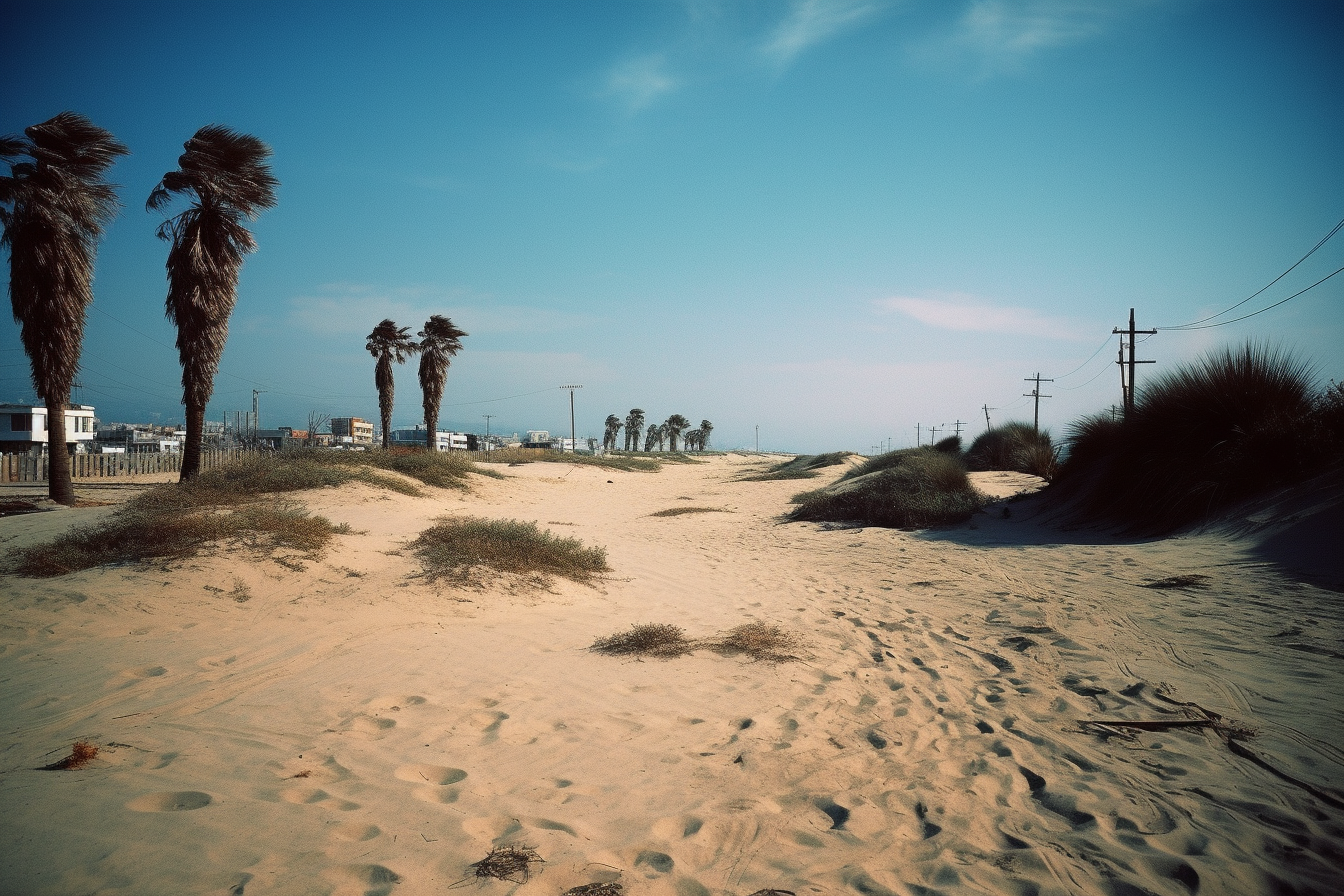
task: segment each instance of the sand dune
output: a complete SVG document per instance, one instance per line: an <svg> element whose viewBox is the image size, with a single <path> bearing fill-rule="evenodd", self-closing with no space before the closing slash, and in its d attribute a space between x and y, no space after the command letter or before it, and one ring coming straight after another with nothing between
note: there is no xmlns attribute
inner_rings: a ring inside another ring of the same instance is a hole
<svg viewBox="0 0 1344 896"><path fill-rule="evenodd" d="M1218 534L1136 542L1044 527L1026 502L997 505L962 528L920 533L779 523L791 494L827 481L735 482L761 459L730 455L649 475L543 463L506 469L508 479L473 478L472 490L414 498L359 485L303 494L309 508L357 530L301 571L227 552L187 562L90 571L52 580L0 579L5 605L0 641L0 809L4 860L0 892L32 894L433 894L457 882L492 893L558 893L581 884L616 881L639 896L743 896L768 887L806 894L1338 893L1344 862L1344 612L1338 596L1261 562L1246 544ZM605 548L614 573L596 588L560 581L548 589L457 590L424 581L404 543L443 514L522 519ZM758 664L702 651L673 660L619 660L586 650L595 639L643 622L672 622L703 638L753 620L781 626L807 643L803 662ZM502 844L532 847L542 859L526 883L475 880L469 866ZM1208 719L1190 702L1259 732L1230 746L1212 727L1150 731L1090 726L1094 720ZM0 551L106 510L95 508L0 519ZM82 738L103 748L84 770L40 771ZM981 474L981 488L1006 496L1032 484L1010 474ZM1173 576L1205 576L1182 590L1142 587ZM653 517L679 505L720 511Z"/></svg>

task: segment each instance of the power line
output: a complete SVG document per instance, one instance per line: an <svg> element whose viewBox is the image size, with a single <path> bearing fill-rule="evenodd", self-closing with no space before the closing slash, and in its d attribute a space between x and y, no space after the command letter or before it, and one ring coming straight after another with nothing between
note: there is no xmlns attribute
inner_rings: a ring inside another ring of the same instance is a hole
<svg viewBox="0 0 1344 896"><path fill-rule="evenodd" d="M1344 218L1309 251L1290 267L1256 292L1226 309L1208 317L1186 324L1167 327L1157 327L1162 330L1201 329L1209 327L1199 326L1224 315L1247 303L1277 283L1318 250L1344 227ZM1254 315L1254 314L1209 326L1218 326L1233 323ZM1289 300L1286 299L1260 311L1268 310ZM1329 278L1327 277L1306 289L1309 289ZM1288 299L1294 298L1307 290L1303 290Z"/></svg>
<svg viewBox="0 0 1344 896"><path fill-rule="evenodd" d="M1344 266L1296 293L1271 305L1246 315L1233 319L1216 323L1199 326L1193 325L1186 325L1179 327L1158 328L1166 330L1195 330L1219 327L1242 321L1277 307L1301 295L1344 271Z"/></svg>
<svg viewBox="0 0 1344 896"><path fill-rule="evenodd" d="M1090 364L1109 344L1109 338L1107 338L1089 358L1076 368L1068 373L1061 375L1055 379L1063 379L1077 373Z"/></svg>

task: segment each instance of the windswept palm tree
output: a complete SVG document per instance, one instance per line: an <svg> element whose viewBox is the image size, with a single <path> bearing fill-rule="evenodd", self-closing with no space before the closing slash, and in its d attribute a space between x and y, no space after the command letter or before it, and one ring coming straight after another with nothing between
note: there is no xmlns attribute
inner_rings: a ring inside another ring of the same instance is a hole
<svg viewBox="0 0 1344 896"><path fill-rule="evenodd" d="M14 318L21 326L21 340L30 361L32 382L48 413L49 497L61 504L75 503L69 456L66 448L65 409L79 364L87 308L92 301L92 281L97 242L119 207L114 186L104 181L104 173L127 149L110 134L79 114L65 112L25 130L24 135L0 136L0 158L11 164L11 175L0 178L0 246L10 250L10 294Z"/></svg>
<svg viewBox="0 0 1344 896"><path fill-rule="evenodd" d="M375 373L375 383L378 390L382 430L382 448L390 449L390 432L394 398L393 363L402 364L418 351L419 347L410 336L408 327L399 327L390 319L383 319L367 337L366 348L377 361Z"/></svg>
<svg viewBox="0 0 1344 896"><path fill-rule="evenodd" d="M702 429L694 429L685 433L683 437L686 450L703 450L703 439L704 435Z"/></svg>
<svg viewBox="0 0 1344 896"><path fill-rule="evenodd" d="M699 444L699 448L702 452L707 449L710 437L714 427L712 423L706 419L702 419L699 427L700 435L698 439Z"/></svg>
<svg viewBox="0 0 1344 896"><path fill-rule="evenodd" d="M176 326L186 419L186 435L180 479L184 481L195 478L200 472L202 434L206 407L213 392L213 383L227 338L229 319L236 303L238 279L245 256L257 248L255 239L243 222L255 220L261 212L275 206L278 183L267 164L272 150L256 137L214 124L202 127L185 144L176 169L165 174L146 202L146 210L163 210L177 194L190 198L190 207L161 223L156 235L171 244L166 265L169 283L165 314Z"/></svg>
<svg viewBox="0 0 1344 896"><path fill-rule="evenodd" d="M643 451L650 452L655 444L661 442L662 438L662 430L660 426L656 424L650 424L645 437Z"/></svg>
<svg viewBox="0 0 1344 896"><path fill-rule="evenodd" d="M640 447L639 442L645 419L645 412L641 409L633 408L625 418L626 434L625 447L627 451L638 451Z"/></svg>
<svg viewBox="0 0 1344 896"><path fill-rule="evenodd" d="M623 424L620 419L616 415L612 414L606 418L604 431L603 450L615 450L617 435Z"/></svg>
<svg viewBox="0 0 1344 896"><path fill-rule="evenodd" d="M663 427L665 429L670 445L670 449L673 453L677 451L677 442L682 432L690 427L690 421L684 416L680 414L673 414L664 422Z"/></svg>
<svg viewBox="0 0 1344 896"><path fill-rule="evenodd" d="M427 447L430 452L437 450L437 426L442 396L450 361L462 348L460 339L468 334L454 325L448 317L433 314L418 335L422 338L419 347L421 354L418 374L422 389L424 414L427 431Z"/></svg>

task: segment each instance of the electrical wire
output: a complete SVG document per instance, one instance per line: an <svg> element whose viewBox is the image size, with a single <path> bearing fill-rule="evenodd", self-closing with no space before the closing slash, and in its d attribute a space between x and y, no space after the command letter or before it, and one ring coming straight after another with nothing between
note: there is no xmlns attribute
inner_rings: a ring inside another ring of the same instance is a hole
<svg viewBox="0 0 1344 896"><path fill-rule="evenodd" d="M1344 218L1309 251L1290 267L1256 292L1226 309L1208 317L1187 324L1165 327L1158 327L1155 329L1164 330L1200 329L1207 328L1199 326L1224 315L1247 303L1277 283L1323 246L1344 227ZM1236 322L1226 321L1219 324L1210 325L1215 326ZM1280 302L1262 310L1267 310L1284 302ZM1247 318L1243 317L1236 320L1243 320ZM1296 293L1292 298L1302 293Z"/></svg>
<svg viewBox="0 0 1344 896"><path fill-rule="evenodd" d="M1286 298L1259 310L1234 319L1199 326L1193 325L1186 325L1181 327L1159 328L1165 330L1198 330L1219 327L1245 320L1277 307L1301 295L1344 271L1344 266L1296 293Z"/></svg>
<svg viewBox="0 0 1344 896"><path fill-rule="evenodd" d="M1060 380L1076 374L1091 363L1110 343L1110 339L1109 336L1089 358L1076 368L1068 373L1058 376L1053 379Z"/></svg>

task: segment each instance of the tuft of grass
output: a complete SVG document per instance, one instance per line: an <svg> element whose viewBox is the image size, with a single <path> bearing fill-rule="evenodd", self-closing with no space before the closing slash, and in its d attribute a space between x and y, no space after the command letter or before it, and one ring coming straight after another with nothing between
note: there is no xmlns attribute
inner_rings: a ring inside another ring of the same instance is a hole
<svg viewBox="0 0 1344 896"><path fill-rule="evenodd" d="M54 763L44 766L39 770L77 770L85 767L99 754L99 746L89 741L82 740L74 742L70 755Z"/></svg>
<svg viewBox="0 0 1344 896"><path fill-rule="evenodd" d="M596 882L571 888L563 892L562 896L622 896L623 886L620 882Z"/></svg>
<svg viewBox="0 0 1344 896"><path fill-rule="evenodd" d="M207 544L231 540L258 554L268 554L280 548L298 551L305 559L316 560L333 535L349 533L349 526L334 524L299 507L280 503L231 506L210 503L190 504L174 486L162 486L131 501L99 524L74 527L50 542L22 549L13 554L9 567L20 576L52 577L101 566L142 562L152 559L183 559L194 556Z"/></svg>
<svg viewBox="0 0 1344 896"><path fill-rule="evenodd" d="M462 517L440 518L436 525L420 533L409 545L419 558L426 575L430 580L445 579L460 585L484 588L487 572L525 577L540 585L548 584L552 575L587 584L600 574L610 571L604 548L587 546L577 539L558 537L530 522Z"/></svg>
<svg viewBox="0 0 1344 896"><path fill-rule="evenodd" d="M557 463L582 465L631 472L656 472L661 469L660 460L671 460L670 455L658 455L658 459L648 456L638 456L623 454L589 455L542 449L507 448L478 453L473 458L479 463L515 465L533 463Z"/></svg>
<svg viewBox="0 0 1344 896"><path fill-rule="evenodd" d="M966 466L973 471L1005 471L1025 473L1038 476L1049 481L1054 477L1058 464L1057 454L1047 430L1037 431L1033 426L1020 422L1011 422L987 430L975 439L965 455Z"/></svg>
<svg viewBox="0 0 1344 896"><path fill-rule="evenodd" d="M593 643L589 649L602 654L616 656L648 656L660 658L675 658L691 652L696 648L696 643L686 637L683 628L670 624L648 623L633 626L630 631L600 638Z"/></svg>
<svg viewBox="0 0 1344 896"><path fill-rule="evenodd" d="M891 452L872 459L849 473L833 486L796 496L797 506L787 515L790 520L843 522L856 521L875 526L910 529L953 524L967 519L984 505L985 499L970 483L959 457L928 448Z"/></svg>
<svg viewBox="0 0 1344 896"><path fill-rule="evenodd" d="M1182 574L1146 583L1142 587L1153 589L1168 590L1177 590L1209 587L1206 583L1209 577L1201 574Z"/></svg>
<svg viewBox="0 0 1344 896"><path fill-rule="evenodd" d="M690 514L725 512L730 512L723 508L702 507L694 506L682 506L658 511L649 515L652 517L671 517Z"/></svg>
<svg viewBox="0 0 1344 896"><path fill-rule="evenodd" d="M738 477L737 481L751 482L814 478L820 475L820 469L841 464L853 453L849 452L831 452L817 455L800 455L789 460L775 464L761 473L751 474Z"/></svg>
<svg viewBox="0 0 1344 896"><path fill-rule="evenodd" d="M1344 394L1316 393L1309 367L1288 352L1251 342L1239 348L1214 351L1196 362L1155 377L1140 394L1134 412L1121 421L1102 414L1079 421L1070 430L1067 456L1046 498L1081 520L1114 524L1132 532L1160 534L1206 519L1231 506L1276 486L1304 480L1326 464L1344 459L1344 427L1338 437L1330 437L1333 405L1344 422Z"/></svg>
<svg viewBox="0 0 1344 896"><path fill-rule="evenodd" d="M738 626L723 634L705 641L703 645L719 654L727 656L744 655L755 661L778 663L800 660L797 654L802 648L802 642L795 636L777 626L756 622Z"/></svg>

